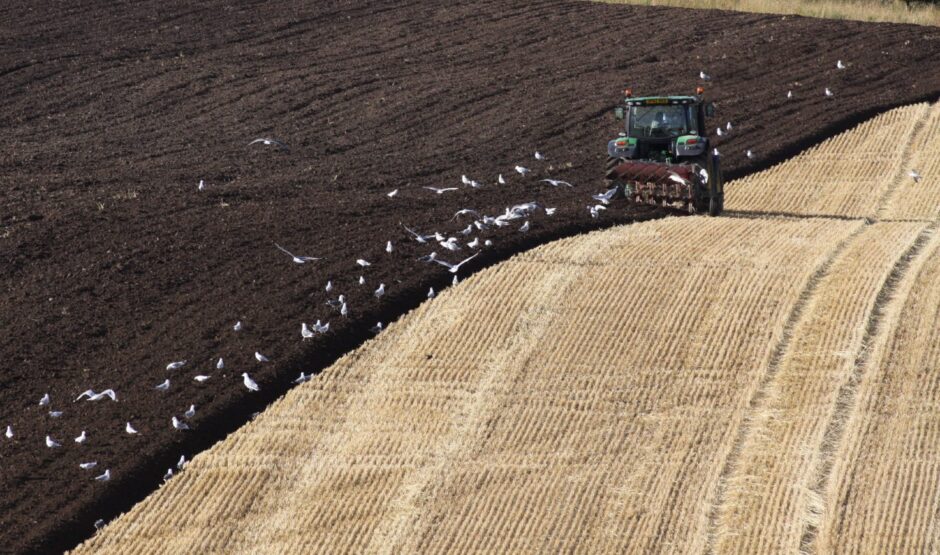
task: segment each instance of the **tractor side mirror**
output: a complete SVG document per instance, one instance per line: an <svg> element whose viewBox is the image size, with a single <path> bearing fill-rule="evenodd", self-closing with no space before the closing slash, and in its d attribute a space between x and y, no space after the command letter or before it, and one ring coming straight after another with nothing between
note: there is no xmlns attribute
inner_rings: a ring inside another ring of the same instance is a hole
<svg viewBox="0 0 940 555"><path fill-rule="evenodd" d="M707 117L711 117L715 115L715 107L714 103L710 102L705 105L705 114Z"/></svg>
<svg viewBox="0 0 940 555"><path fill-rule="evenodd" d="M625 111L623 107L616 107L614 110L614 114L616 118L616 119L620 120L624 119L625 115Z"/></svg>

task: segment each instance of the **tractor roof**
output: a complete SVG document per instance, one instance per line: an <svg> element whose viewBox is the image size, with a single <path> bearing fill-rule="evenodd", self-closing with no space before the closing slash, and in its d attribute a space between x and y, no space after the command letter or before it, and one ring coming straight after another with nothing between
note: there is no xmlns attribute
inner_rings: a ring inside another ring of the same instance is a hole
<svg viewBox="0 0 940 555"><path fill-rule="evenodd" d="M693 104L701 102L701 97L695 96L648 96L646 97L636 97L638 98L629 97L625 99L626 104L631 106L654 105L679 104Z"/></svg>

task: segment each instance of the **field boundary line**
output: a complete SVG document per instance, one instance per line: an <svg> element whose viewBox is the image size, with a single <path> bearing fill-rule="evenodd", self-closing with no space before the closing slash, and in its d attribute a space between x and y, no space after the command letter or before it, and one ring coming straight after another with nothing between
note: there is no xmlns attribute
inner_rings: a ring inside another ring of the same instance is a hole
<svg viewBox="0 0 940 555"><path fill-rule="evenodd" d="M835 457L843 440L845 431L851 415L855 412L859 386L872 360L872 353L878 351L873 346L883 344L888 338L888 331L894 327L890 318L885 320L884 315L895 311L897 306L903 306L908 297L896 296L902 282L910 275L909 270L916 267L912 279L916 276L925 258L920 256L938 228L940 221L935 221L923 229L908 249L898 257L890 273L881 286L866 322L860 350L856 355L853 371L845 382L840 386L833 411L825 430L822 441L816 452L816 466L809 493L819 502L814 514L805 515L800 548L801 554L814 552L823 514L824 499L835 462Z"/></svg>
<svg viewBox="0 0 940 555"><path fill-rule="evenodd" d="M725 501L727 482L734 470L752 426L754 415L767 396L767 389L777 373L784 356L788 351L795 327L800 322L822 279L827 275L835 262L848 247L869 225L866 220L855 218L859 223L858 227L837 244L813 272L803 287L784 324L782 333L772 352L766 369L744 411L744 415L732 442L730 450L722 465L713 499L707 512L707 520L705 553L714 554L715 544L718 533L718 518ZM801 219L810 218L801 215Z"/></svg>

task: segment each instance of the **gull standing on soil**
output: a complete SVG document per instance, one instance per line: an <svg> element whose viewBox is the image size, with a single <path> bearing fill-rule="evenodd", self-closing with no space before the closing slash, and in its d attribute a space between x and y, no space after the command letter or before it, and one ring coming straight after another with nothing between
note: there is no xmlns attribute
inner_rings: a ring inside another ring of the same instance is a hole
<svg viewBox="0 0 940 555"><path fill-rule="evenodd" d="M358 280L358 283L360 286L365 284L366 280L365 280L364 276L360 276Z"/></svg>
<svg viewBox="0 0 940 555"><path fill-rule="evenodd" d="M348 313L348 310L347 305L344 301L341 306L340 311L341 316L346 317L347 317Z"/></svg>
<svg viewBox="0 0 940 555"><path fill-rule="evenodd" d="M197 188L198 191L202 191L206 189L205 188L204 180L200 180L198 185Z"/></svg>
<svg viewBox="0 0 940 555"><path fill-rule="evenodd" d="M75 438L74 437L74 442L81 444L83 444L87 439L87 435L85 430L83 430L80 435Z"/></svg>
<svg viewBox="0 0 940 555"><path fill-rule="evenodd" d="M51 399L49 393L47 393L40 399L39 404L39 406L46 406L50 404Z"/></svg>
<svg viewBox="0 0 940 555"><path fill-rule="evenodd" d="M699 76L700 79L704 81L708 81L711 80L711 77L703 71L700 71Z"/></svg>
<svg viewBox="0 0 940 555"><path fill-rule="evenodd" d="M720 156L720 154L717 148L713 148L713 155L717 157L718 156Z"/></svg>
<svg viewBox="0 0 940 555"><path fill-rule="evenodd" d="M57 418L61 416L63 413L63 411L54 411L54 410L49 412L49 416L53 418Z"/></svg>
<svg viewBox="0 0 940 555"><path fill-rule="evenodd" d="M261 363L269 362L269 359L264 355L259 352L256 351L254 355L257 361Z"/></svg>
<svg viewBox="0 0 940 555"><path fill-rule="evenodd" d="M181 457L180 458L176 464L177 469L179 470L183 470L187 464L186 460L185 455L181 455Z"/></svg>
<svg viewBox="0 0 940 555"><path fill-rule="evenodd" d="M386 248L385 246L385 251L390 254L393 252L394 248L392 242L393 241L387 241Z"/></svg>
<svg viewBox="0 0 940 555"><path fill-rule="evenodd" d="M535 151L534 156L535 159L541 161L547 160L547 157L537 151Z"/></svg>
<svg viewBox="0 0 940 555"><path fill-rule="evenodd" d="M387 197L392 198L396 196L399 192L399 189L394 189L394 190L386 194Z"/></svg>
<svg viewBox="0 0 940 555"><path fill-rule="evenodd" d="M328 281L325 287L325 291L328 292L330 292L333 288L332 282L330 281Z"/></svg>
<svg viewBox="0 0 940 555"><path fill-rule="evenodd" d="M913 179L915 183L919 183L919 182L922 178L922 176L915 170L913 169L909 171L908 175Z"/></svg>
<svg viewBox="0 0 940 555"><path fill-rule="evenodd" d="M516 165L514 168L517 173L524 176L529 173L531 172L531 170L522 166Z"/></svg>
<svg viewBox="0 0 940 555"><path fill-rule="evenodd" d="M296 384L300 384L305 383L311 379L312 379L312 375L307 375L303 372L301 372L299 377L293 381Z"/></svg>
<svg viewBox="0 0 940 555"><path fill-rule="evenodd" d="M385 284L380 282L380 286L374 291L374 296L377 298L381 298L385 293Z"/></svg>
<svg viewBox="0 0 940 555"><path fill-rule="evenodd" d="M97 465L97 461L91 461L89 462L81 463L79 464L80 468L84 470L88 470L93 468Z"/></svg>
<svg viewBox="0 0 940 555"><path fill-rule="evenodd" d="M562 186L573 187L573 185L568 182L560 180L548 179L542 179L541 182L548 182L551 186L555 187Z"/></svg>
<svg viewBox="0 0 940 555"><path fill-rule="evenodd" d="M544 210L546 215L551 216L556 212L557 208L553 207L546 207Z"/></svg>
<svg viewBox="0 0 940 555"><path fill-rule="evenodd" d="M606 206L602 205L598 205L590 206L589 204L588 208L590 212L592 218L595 218L599 217L599 211L604 210L606 210Z"/></svg>
<svg viewBox="0 0 940 555"><path fill-rule="evenodd" d="M472 182L473 181L469 178L468 178L465 174L461 176L461 180L462 184L466 185L470 185Z"/></svg>
<svg viewBox="0 0 940 555"><path fill-rule="evenodd" d="M220 357L217 362L215 367L219 370L224 369L224 362L222 357Z"/></svg>
<svg viewBox="0 0 940 555"><path fill-rule="evenodd" d="M507 184L506 183L506 181L501 173L500 173L497 180L498 184L503 185Z"/></svg>
<svg viewBox="0 0 940 555"><path fill-rule="evenodd" d="M127 422L125 427L125 431L126 433L131 435L138 434L138 431L132 426L130 422Z"/></svg>
<svg viewBox="0 0 940 555"><path fill-rule="evenodd" d="M205 375L195 375L194 380L200 383L202 383L208 380L211 376Z"/></svg>
<svg viewBox="0 0 940 555"><path fill-rule="evenodd" d="M828 97L833 97L834 95L828 87L826 87L825 90L825 96Z"/></svg>
<svg viewBox="0 0 940 555"><path fill-rule="evenodd" d="M259 143L263 144L267 146L274 145L280 149L285 151L289 151L290 149L288 145L276 139L270 138L257 138L249 143L248 146L250 146Z"/></svg>
<svg viewBox="0 0 940 555"><path fill-rule="evenodd" d="M180 361L172 362L166 366L166 370L169 371L177 370L177 369L181 368L185 365L187 361L183 360L184 361Z"/></svg>
<svg viewBox="0 0 940 555"><path fill-rule="evenodd" d="M436 194L441 195L446 192L453 191L457 191L460 189L456 188L438 188L426 186L425 185L424 189L430 190L435 192Z"/></svg>
<svg viewBox="0 0 940 555"><path fill-rule="evenodd" d="M243 329L243 325L241 321L237 321L233 327L233 330L237 332L242 330Z"/></svg>
<svg viewBox="0 0 940 555"><path fill-rule="evenodd" d="M182 431L183 430L190 430L189 425L184 422L180 421L176 416L173 416L171 420L172 425L174 429Z"/></svg>
<svg viewBox="0 0 940 555"><path fill-rule="evenodd" d="M529 231L530 227L530 223L527 219L521 227L520 227L519 231L524 233Z"/></svg>
<svg viewBox="0 0 940 555"><path fill-rule="evenodd" d="M433 299L436 295L436 294L433 287L431 287L428 292L427 297L429 299Z"/></svg>
<svg viewBox="0 0 940 555"><path fill-rule="evenodd" d="M746 152L746 157L749 159L753 159L754 157L754 156L753 152L749 149Z"/></svg>
<svg viewBox="0 0 940 555"><path fill-rule="evenodd" d="M244 386L250 391L255 392L259 391L260 389L258 385L255 381L251 379L248 373L242 373L243 381Z"/></svg>
<svg viewBox="0 0 940 555"><path fill-rule="evenodd" d="M792 90L788 90L787 97L788 99L792 99L793 95Z"/></svg>
<svg viewBox="0 0 940 555"><path fill-rule="evenodd" d="M162 391L166 391L169 389L170 385L170 380L167 378L165 381L155 387L155 389Z"/></svg>
<svg viewBox="0 0 940 555"><path fill-rule="evenodd" d="M841 59L839 60L837 60L836 68L841 70L846 68Z"/></svg>
<svg viewBox="0 0 940 555"><path fill-rule="evenodd" d="M381 321L380 321L376 323L376 325L371 328L370 329L371 332L377 334L382 331L383 327L383 325Z"/></svg>
<svg viewBox="0 0 940 555"><path fill-rule="evenodd" d="M718 136L723 136L724 134L721 127L719 126L716 131Z"/></svg>
<svg viewBox="0 0 940 555"><path fill-rule="evenodd" d="M6 428L6 429L4 434L7 439L12 439L14 435L13 432L12 428L9 424Z"/></svg>
<svg viewBox="0 0 940 555"><path fill-rule="evenodd" d="M184 413L184 417L188 418L186 419L190 419L195 415L196 411L196 406L191 404L190 408L186 411Z"/></svg>
<svg viewBox="0 0 940 555"><path fill-rule="evenodd" d="M361 267L366 267L371 266L371 263L367 261L364 259L357 259L356 263Z"/></svg>
<svg viewBox="0 0 940 555"><path fill-rule="evenodd" d="M435 259L435 262L443 266L447 267L449 272L455 274L458 272L460 267L474 258L479 255L479 252L469 257L456 264L452 264L442 260ZM433 293L433 287L432 290Z"/></svg>
<svg viewBox="0 0 940 555"><path fill-rule="evenodd" d="M730 121L726 123L726 129L727 131L731 131L733 128L732 124Z"/></svg>
<svg viewBox="0 0 940 555"><path fill-rule="evenodd" d="M480 242L479 237L475 237L471 242L467 243L467 246L472 249L475 249L479 248Z"/></svg>
<svg viewBox="0 0 940 555"><path fill-rule="evenodd" d="M96 481L109 481L111 477L110 474L110 469L106 469L104 473L96 477L95 478Z"/></svg>
<svg viewBox="0 0 940 555"><path fill-rule="evenodd" d="M299 264L303 264L307 262L314 261L322 259L320 258L307 256L298 256L293 254L287 250L276 243L274 243L277 248L286 254L291 257L293 262Z"/></svg>
<svg viewBox="0 0 940 555"><path fill-rule="evenodd" d="M326 324L321 325L320 319L319 321L318 319L314 325L314 331L322 334L328 332L330 325L328 321Z"/></svg>
<svg viewBox="0 0 940 555"><path fill-rule="evenodd" d="M493 243L491 240L487 239L488 240L484 241L484 246L489 247L493 245Z"/></svg>
<svg viewBox="0 0 940 555"><path fill-rule="evenodd" d="M55 448L62 447L60 443L56 441L48 435L47 435L45 439L45 443L48 448Z"/></svg>
<svg viewBox="0 0 940 555"><path fill-rule="evenodd" d="M163 478L164 482L168 480L173 477L173 472L172 468L168 468L166 473L164 474Z"/></svg>
<svg viewBox="0 0 940 555"><path fill-rule="evenodd" d="M310 330L306 322L302 322L301 329L301 334L303 340L309 339L314 337L314 333Z"/></svg>

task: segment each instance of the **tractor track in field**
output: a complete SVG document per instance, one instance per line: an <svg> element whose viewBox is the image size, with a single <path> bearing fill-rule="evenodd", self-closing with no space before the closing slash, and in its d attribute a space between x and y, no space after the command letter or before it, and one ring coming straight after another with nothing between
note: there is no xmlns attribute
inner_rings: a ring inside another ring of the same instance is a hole
<svg viewBox="0 0 940 555"><path fill-rule="evenodd" d="M366 339L375 320L391 321L422 302L429 287L445 287L451 276L414 261L426 251L409 241L398 223L442 231L459 207L500 213L507 205L534 200L559 208L554 218L534 218L528 236L506 229L493 234L494 248L466 267L470 273L543 242L608 226L664 216L669 212L651 206L612 211L593 221L584 206L601 187L603 146L617 126L608 113L625 83L643 91L690 91L702 66L714 77L707 90L736 131L719 140L728 180L768 167L885 109L940 95L936 32L913 26L818 20L770 15L599 5L581 2L492 0L468 7L439 2L404 2L377 7L367 2L282 3L277 8L249 0L232 3L90 3L41 6L18 0L0 7L3 43L0 68L9 92L0 99L0 121L9 139L0 154L0 281L4 334L0 335L0 374L7 396L0 410L0 426L13 425L15 440L0 444L0 542L14 553L63 550L92 533L96 518L111 518L157 487L167 465L211 446L288 389L299 370L317 372ZM457 184L462 173L491 181L517 163L532 165L537 174L576 182L575 190L548 189L531 179L438 197L421 188ZM297 322L331 318L322 289L328 278L349 297L353 317L334 322L331 336L302 344ZM695 59L667 32L625 52L624 28L681 22L702 46ZM292 268L273 248L274 241L327 257L315 268ZM165 397L154 397L151 387L166 378L165 363L184 357L193 361ZM41 445L44 434L69 439L87 427L93 439L83 452L71 446L52 453ZM72 404L69 400L88 387L118 389L119 404ZM192 434L173 433L166 420L193 402L200 407ZM112 482L96 484L74 469L89 456L112 468ZM190 377L222 355L233 371L197 388ZM291 154L244 149L249 140L269 134L291 142ZM249 370L262 385L262 394L250 397L239 387L236 371ZM365 290L356 286L356 257L375 259ZM36 402L47 390L66 415L53 421ZM250 356L258 349L272 351L276 364L259 368ZM121 428L127 419L138 423L144 438L126 438ZM379 281L390 285L384 301L375 304L370 291ZM550 154L550 163L538 165L530 158L536 148ZM235 320L245 320L247 332L237 337L228 331ZM839 73L832 66L837 57L850 61L852 71ZM823 86L835 87L837 102L821 98ZM395 257L382 252L385 239L396 241ZM204 195L194 190L200 178L210 185ZM783 96L789 87L798 95L789 103ZM400 187L397 202L384 195Z"/></svg>

